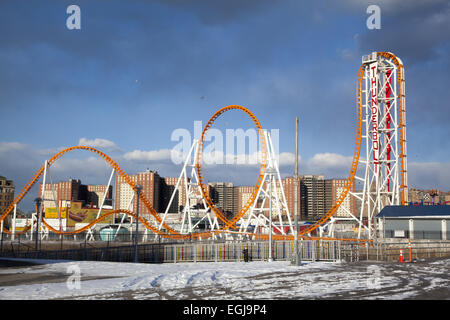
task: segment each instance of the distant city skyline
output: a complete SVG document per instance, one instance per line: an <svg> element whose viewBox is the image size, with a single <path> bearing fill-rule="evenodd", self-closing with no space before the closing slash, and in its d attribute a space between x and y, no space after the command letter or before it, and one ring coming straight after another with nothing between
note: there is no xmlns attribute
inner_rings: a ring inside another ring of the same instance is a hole
<svg viewBox="0 0 450 320"><path fill-rule="evenodd" d="M81 30L69 30L66 25L68 1L42 1L7 0L0 2L0 34L3 41L0 50L0 105L2 117L0 145L0 174L14 181L17 195L45 160L65 148L80 144L98 148L113 157L129 175L151 168L163 176L178 177L182 166L174 164L170 156L177 143L170 138L177 128L189 131L193 138L195 121L205 123L217 109L234 103L249 108L259 120L263 128L279 130L280 172L283 178L294 174L295 116L300 118L299 150L300 154L299 174L323 174L327 178L347 178L351 165L355 136L355 83L362 56L375 51L391 51L405 63L409 187L450 190L449 135L449 109L443 101L450 81L450 2L443 0L426 1L304 1L202 1L198 0L134 2L113 0L107 2L81 0L76 3L81 9ZM102 160L89 153L78 151L60 158L50 169L54 181L75 177L88 184L106 184L111 170ZM257 168L220 166L207 171L207 181L227 181L250 186L256 182ZM253 128L250 120L236 110L226 114L216 126L220 129ZM368 5L379 5L381 12L381 28L373 31L366 27ZM32 208L36 189L22 201L23 209Z"/></svg>
<svg viewBox="0 0 450 320"><path fill-rule="evenodd" d="M303 219L318 218L331 208L345 185L347 179L331 178L326 178L322 175L301 174L299 178L298 200L299 204L298 209ZM53 188L47 180L44 206L54 208L53 191L60 203L61 207L70 206L71 200L84 202L86 206L100 207L107 185L95 184L85 184L79 179L67 179L69 180L53 181ZM129 175L132 181L143 186L143 192L154 209L160 213L165 212L179 177L168 177L160 176L157 171L148 170ZM217 181L207 183L209 192L216 189L210 196L213 202L219 207L226 202L226 210L235 213L242 209L254 189L254 185L236 185L228 181ZM115 209L128 209L136 210L136 202L131 202L133 194L131 187L117 174L111 182L105 204L107 206L113 205ZM450 201L450 191L422 188L409 188L408 193L408 202L412 203L437 204ZM292 215L294 208L294 176L286 176L281 180L284 190L289 211ZM183 180L182 179L176 195L168 213L179 213L185 205L186 197ZM354 197L347 197L343 204L352 212L356 212L359 207ZM345 210L341 208L337 211L337 216L345 215ZM224 191L226 187L231 188L228 195ZM146 208L142 208L142 214L149 213ZM191 206L194 200L200 204L199 200L191 199ZM42 187L42 183L39 183L39 194ZM352 187L353 192L359 190ZM134 209L129 206L133 203Z"/></svg>

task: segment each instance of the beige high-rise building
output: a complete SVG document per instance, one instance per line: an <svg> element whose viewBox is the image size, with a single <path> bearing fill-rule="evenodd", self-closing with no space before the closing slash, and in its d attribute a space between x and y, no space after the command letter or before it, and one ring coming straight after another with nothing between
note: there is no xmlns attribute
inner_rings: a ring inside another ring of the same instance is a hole
<svg viewBox="0 0 450 320"><path fill-rule="evenodd" d="M326 179L325 182L325 194L326 202L325 209L327 213L336 202L340 195L343 191L347 181L346 179ZM356 208L356 198L352 196L348 193L344 200L340 206L334 214L334 216L339 217L349 217L348 212L356 216L357 215ZM351 193L355 191L354 183L350 189Z"/></svg>
<svg viewBox="0 0 450 320"><path fill-rule="evenodd" d="M67 180L69 181L63 181L51 184L46 183L44 192L42 194L42 182L39 186L39 196L43 199L43 203L44 208L56 207L57 205L60 207L70 207L71 201L75 201L86 200L84 193L83 195L82 185L80 180L72 179Z"/></svg>
<svg viewBox="0 0 450 320"><path fill-rule="evenodd" d="M133 175L129 176L136 185L140 184L143 188L141 192L149 201L151 206L158 212L160 211L159 203L160 197L160 181L161 179L158 173L147 169L146 171ZM121 209L130 210L136 213L136 209L137 202L135 198L133 201L133 206L130 207L134 192L128 183L120 176L116 174L115 183L115 200L114 207L116 210ZM149 214L150 212L146 206L140 200L139 213L142 214Z"/></svg>
<svg viewBox="0 0 450 320"><path fill-rule="evenodd" d="M42 184L39 185L39 194L43 201L44 208L55 208L57 204L60 207L70 207L72 201L82 201L82 205L85 206L99 207L104 196L107 185L85 185L81 183L81 180L75 179L70 179L68 180L46 185L44 192L42 194ZM104 205L108 206L112 206L112 186L110 186L106 196Z"/></svg>
<svg viewBox="0 0 450 320"><path fill-rule="evenodd" d="M200 187L199 187L195 185L191 185L190 206L192 207L190 208L197 207L201 209L203 208L203 198L202 193ZM206 192L211 198L212 192L212 188L209 184L205 186L206 188ZM183 205L184 207L184 202Z"/></svg>
<svg viewBox="0 0 450 320"><path fill-rule="evenodd" d="M294 219L295 215L295 178L293 177L287 177L282 180L282 184L284 191L288 208L291 218L292 219ZM297 198L298 218L300 221L301 217L301 180L300 175L297 180L298 181Z"/></svg>
<svg viewBox="0 0 450 320"><path fill-rule="evenodd" d="M413 203L417 203L421 201L422 196L421 194L421 190L418 190L414 188L408 188L408 201Z"/></svg>
<svg viewBox="0 0 450 320"><path fill-rule="evenodd" d="M236 213L241 211L250 199L252 194L256 187L252 186L236 186L235 189ZM243 217L248 217L250 210L247 210Z"/></svg>

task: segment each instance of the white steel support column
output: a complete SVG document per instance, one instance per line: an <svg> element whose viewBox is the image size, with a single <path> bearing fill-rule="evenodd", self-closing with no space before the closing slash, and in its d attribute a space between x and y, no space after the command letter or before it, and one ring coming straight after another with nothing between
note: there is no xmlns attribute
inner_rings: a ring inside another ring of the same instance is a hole
<svg viewBox="0 0 450 320"><path fill-rule="evenodd" d="M46 170L50 180L50 187L52 192L53 198L53 202L54 200L56 210L59 218L59 231L62 231L61 216L61 214L59 208L59 202L56 195L54 188L54 186L51 175L50 171L50 167ZM48 238L48 229L46 235ZM61 233L60 238L62 238L62 234ZM45 189L44 191L44 196L45 194ZM43 200L44 202L44 199Z"/></svg>
<svg viewBox="0 0 450 320"><path fill-rule="evenodd" d="M390 54L374 53L363 57L362 61L364 70L362 74L360 98L363 112L362 116L361 155L358 171L354 177L354 183L358 182L362 183L362 191L349 192L349 197L361 204L359 213L352 213L346 210L346 216L330 221L330 225L339 220L358 221L358 238L367 237L371 239L375 238L377 225L375 222L376 216L386 205L400 205L408 202L403 198L407 192L405 116L404 68L400 59ZM380 223L378 230L383 230L384 224ZM401 185L403 178L405 185ZM367 225L363 224L366 219Z"/></svg>
<svg viewBox="0 0 450 320"><path fill-rule="evenodd" d="M41 233L42 228L43 230L42 223L42 216L44 204L44 197L45 193L46 181L48 166L48 160L46 160L44 166L43 184L42 188L41 199L42 197L42 202L39 209L39 214L37 211L37 222L39 226L39 230L37 230L38 237Z"/></svg>
<svg viewBox="0 0 450 320"><path fill-rule="evenodd" d="M359 181L363 181L363 192L355 192L351 195L361 202L361 207L358 219L360 223L358 234L358 238L362 237L362 231L366 231L368 237L373 239L376 235L376 224L374 220L377 214L387 205L398 205L402 204L400 190L400 153L399 144L400 136L399 101L401 97L399 90L398 76L403 70L391 60L375 52L370 55L363 57L363 64L365 68L362 85L363 127L362 145L365 145L365 159L360 160L361 168L364 172L364 178L354 177ZM367 228L362 223L363 219L367 219Z"/></svg>
<svg viewBox="0 0 450 320"><path fill-rule="evenodd" d="M96 219L100 217L102 209L103 209L104 203L106 199L109 189L111 185L111 183L115 173L115 169L112 169L112 171L104 194L97 214Z"/></svg>
<svg viewBox="0 0 450 320"><path fill-rule="evenodd" d="M97 220L100 217L103 206L106 199L107 194L113 178L114 177L115 169L113 168L104 194L98 211L96 217ZM95 226L93 226L87 230L86 238L89 238L89 241L93 241L94 239L93 228L95 228Z"/></svg>
<svg viewBox="0 0 450 320"><path fill-rule="evenodd" d="M124 220L127 215L123 214L122 213L122 217L118 227L115 234L115 238L117 236L121 227L124 222ZM133 206L133 202L135 194L134 192L127 207L127 210L132 211ZM130 226L132 223L132 217L130 217Z"/></svg>
<svg viewBox="0 0 450 320"><path fill-rule="evenodd" d="M212 231L219 228L217 217L212 217L209 208L206 203L205 199L203 199L200 187L198 183L198 175L196 169L197 163L197 156L199 145L199 141L195 138L191 147L187 155L173 192L172 193L170 199L162 217L161 222L158 227L160 231L166 220L168 213L177 192L179 193L179 200L182 196L182 195L179 189L182 182L186 198L184 204L183 211L178 213L181 215L181 220L180 233L185 234L189 234L194 232L196 227L202 222L206 220L209 225L210 231ZM197 203L200 199L204 209L191 209L192 201ZM195 216L199 220L194 224L191 219ZM216 239L216 233L213 233L212 238ZM189 176L188 174L188 168L192 169Z"/></svg>
<svg viewBox="0 0 450 320"><path fill-rule="evenodd" d="M11 240L14 241L15 239L16 222L16 215L17 209L17 205L14 205L14 209L12 223L12 233ZM3 231L3 230L2 228L2 233ZM3 227L3 225L1 226Z"/></svg>
<svg viewBox="0 0 450 320"><path fill-rule="evenodd" d="M269 244L268 261L271 262L273 261L272 254L272 235L273 231L272 214L272 209L273 195L272 190L273 176L273 172L271 171L267 174L269 174L269 228L268 232L269 236Z"/></svg>
<svg viewBox="0 0 450 320"><path fill-rule="evenodd" d="M249 209L247 218L242 217L238 223L240 226L239 232L247 233L250 225L254 226L252 238L255 238L257 232L260 226L264 230L274 231L274 229L282 235L287 235L284 229L285 226L289 228L289 233L294 234L294 228L286 199L274 147L269 133L264 130L264 135L268 149L267 156L267 167L255 199L252 205ZM277 216L279 225L275 224L263 214L269 211L272 206L272 218ZM265 207L268 200L269 208ZM286 223L282 220L287 220Z"/></svg>

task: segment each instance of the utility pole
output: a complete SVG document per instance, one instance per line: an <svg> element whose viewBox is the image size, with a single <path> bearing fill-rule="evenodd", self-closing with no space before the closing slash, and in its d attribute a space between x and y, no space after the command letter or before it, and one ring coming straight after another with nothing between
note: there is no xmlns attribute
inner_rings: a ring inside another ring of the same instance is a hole
<svg viewBox="0 0 450 320"><path fill-rule="evenodd" d="M273 261L272 252L272 232L273 228L272 223L272 184L273 172L271 167L269 170L269 179L270 183L269 188L269 233L269 246L268 261L271 262Z"/></svg>
<svg viewBox="0 0 450 320"><path fill-rule="evenodd" d="M298 169L298 128L299 120L296 116L296 120L295 143L295 157L294 180L294 229L295 227L294 236L294 259L293 264L297 266L301 264L301 260L298 248L298 233L299 229L298 222Z"/></svg>
<svg viewBox="0 0 450 320"><path fill-rule="evenodd" d="M39 237L40 219L40 212L41 208L42 198L39 197L34 200L36 204L36 229L35 246L35 250L38 251L39 247Z"/></svg>
<svg viewBox="0 0 450 320"><path fill-rule="evenodd" d="M138 232L139 208L140 194L143 187L140 185L136 185L137 200L136 215L136 223L135 242L135 255L134 262L137 263L138 263Z"/></svg>

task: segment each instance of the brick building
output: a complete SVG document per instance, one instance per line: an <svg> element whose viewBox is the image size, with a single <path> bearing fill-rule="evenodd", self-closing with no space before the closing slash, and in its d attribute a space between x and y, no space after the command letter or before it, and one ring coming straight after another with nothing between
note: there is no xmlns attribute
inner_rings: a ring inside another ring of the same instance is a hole
<svg viewBox="0 0 450 320"><path fill-rule="evenodd" d="M160 179L160 212L165 212L178 181L179 177L166 177ZM181 212L181 208L185 205L186 201L186 192L185 183L183 179L182 179L177 189L168 212L169 213L177 213Z"/></svg>
<svg viewBox="0 0 450 320"><path fill-rule="evenodd" d="M103 198L107 185L85 185L81 183L81 180L75 179L70 179L66 181L62 181L52 184L46 184L44 193L42 193L42 184L39 185L39 194L43 201L44 208L52 208L56 207L55 202L55 198L59 207L70 207L72 201L81 201L83 206L99 207ZM104 206L112 206L112 186L110 186L106 197Z"/></svg>
<svg viewBox="0 0 450 320"><path fill-rule="evenodd" d="M87 200L88 204L92 204L93 206L98 207L100 206L104 196L105 196L106 187L108 186L104 185L87 185L87 189L88 195ZM113 190L112 186L109 186L106 196L105 200L104 205L108 206L112 206L112 202Z"/></svg>
<svg viewBox="0 0 450 320"><path fill-rule="evenodd" d="M42 191L42 182L39 186L39 196L43 199L43 203L44 208L56 207L55 202L56 201L59 207L70 207L71 201L83 201L87 202L87 187L82 187L81 181L76 179L70 179L67 181L63 181L52 184L46 184L45 189L43 194Z"/></svg>
<svg viewBox="0 0 450 320"><path fill-rule="evenodd" d="M145 172L141 172L134 175L129 176L134 183L143 186L142 194L147 198L154 209L158 212L160 212L160 190L161 178L158 173L147 169ZM116 174L115 183L115 202L114 207L116 210L121 209L132 209L129 207L133 197L134 191L128 183L120 176ZM145 205L140 202L139 213L142 214L149 214L150 212ZM133 200L133 206L132 211L136 213L136 207L137 203L135 200Z"/></svg>
<svg viewBox="0 0 450 320"><path fill-rule="evenodd" d="M213 183L207 183L210 188L209 192L211 199L214 203L218 209L222 209L225 214L230 217L237 213L237 205L236 196L233 184L229 182L215 182Z"/></svg>
<svg viewBox="0 0 450 320"><path fill-rule="evenodd" d="M301 183L301 203L301 215L303 220L317 220L324 215L325 211L325 180L323 175L300 175Z"/></svg>
<svg viewBox="0 0 450 320"><path fill-rule="evenodd" d="M293 221L295 214L294 209L295 211L295 178L293 177L287 177L282 180L282 184L284 191L289 212ZM298 218L300 221L301 217L301 177L299 176L297 182L298 180L297 198Z"/></svg>
<svg viewBox="0 0 450 320"><path fill-rule="evenodd" d="M325 212L328 212L336 202L344 189L347 181L346 179L326 179L325 182ZM357 207L356 198L351 196L348 194L338 209L335 213L334 216L338 217L349 216L347 211L355 215L357 214ZM350 189L351 193L355 191L354 183Z"/></svg>
<svg viewBox="0 0 450 320"><path fill-rule="evenodd" d="M14 199L15 186L12 180L8 180L6 177L0 176L0 214L4 212L13 201ZM6 226L4 227L8 227L10 224L10 217L9 217L5 220Z"/></svg>

